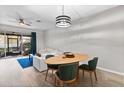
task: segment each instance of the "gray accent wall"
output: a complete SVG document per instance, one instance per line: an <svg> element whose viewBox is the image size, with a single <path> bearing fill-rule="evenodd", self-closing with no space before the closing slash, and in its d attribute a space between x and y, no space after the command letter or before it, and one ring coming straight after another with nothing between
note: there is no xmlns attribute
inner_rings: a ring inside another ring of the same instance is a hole
<svg viewBox="0 0 124 93"><path fill-rule="evenodd" d="M51 29L50 31L46 31L44 35L45 45L45 47L55 48L64 51L69 51L82 53L87 54L89 55L89 59L94 58L92 57L98 56L99 58L98 66L104 68L109 69L115 71L124 73L124 6L119 6L114 8L113 8L97 14L90 16L86 18L82 18L72 23L72 26L69 28L64 28L66 29L59 28Z"/></svg>

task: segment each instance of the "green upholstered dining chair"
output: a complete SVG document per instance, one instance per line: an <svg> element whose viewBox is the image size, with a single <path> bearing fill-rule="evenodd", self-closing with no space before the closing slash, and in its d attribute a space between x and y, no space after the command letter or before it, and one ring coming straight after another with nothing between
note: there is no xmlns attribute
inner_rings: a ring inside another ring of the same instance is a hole
<svg viewBox="0 0 124 93"><path fill-rule="evenodd" d="M53 76L53 71L58 69L58 65L55 65L47 64L47 70L45 80L47 80L48 71L51 70L52 70L52 78ZM53 57L55 56L53 55L48 55L47 54L46 59Z"/></svg>
<svg viewBox="0 0 124 93"><path fill-rule="evenodd" d="M77 80L78 70L78 62L74 62L76 63L64 64L62 64L58 66L58 70L55 74L55 84L57 87L57 83L61 84L61 86L64 86L64 84L75 84L76 80Z"/></svg>
<svg viewBox="0 0 124 93"><path fill-rule="evenodd" d="M91 85L93 86L92 77L92 72L94 72L95 78L97 82L96 68L98 60L98 57L94 57L93 59L88 61L88 64L83 64L79 66L79 69L82 69L83 73L83 78L84 76L84 70L89 72L90 74Z"/></svg>

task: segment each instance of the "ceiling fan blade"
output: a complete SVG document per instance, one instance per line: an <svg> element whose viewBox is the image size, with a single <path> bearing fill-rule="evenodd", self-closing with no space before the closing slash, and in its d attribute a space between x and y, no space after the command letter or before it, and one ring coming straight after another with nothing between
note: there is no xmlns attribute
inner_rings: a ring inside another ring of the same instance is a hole
<svg viewBox="0 0 124 93"><path fill-rule="evenodd" d="M31 26L30 24L26 24L24 25Z"/></svg>
<svg viewBox="0 0 124 93"><path fill-rule="evenodd" d="M30 21L26 21L25 19L25 23L28 24L32 24L32 22Z"/></svg>
<svg viewBox="0 0 124 93"><path fill-rule="evenodd" d="M23 18L24 20L30 24L32 24L34 22L41 23L42 22L41 19L28 18Z"/></svg>
<svg viewBox="0 0 124 93"><path fill-rule="evenodd" d="M24 20L31 21L36 19L29 17L24 17Z"/></svg>

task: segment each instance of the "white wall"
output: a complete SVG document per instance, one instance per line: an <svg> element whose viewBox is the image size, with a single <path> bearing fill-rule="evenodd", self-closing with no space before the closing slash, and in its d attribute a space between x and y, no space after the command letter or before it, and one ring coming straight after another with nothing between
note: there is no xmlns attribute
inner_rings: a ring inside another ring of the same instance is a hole
<svg viewBox="0 0 124 93"><path fill-rule="evenodd" d="M55 48L60 50L67 51L78 52L88 54L90 58L97 56L99 57L99 61L98 66L101 67L109 69L115 71L124 73L124 6L120 6L103 12L89 17L87 18L83 18L82 20L78 20L78 21L72 24L72 27L64 29L61 29L57 28L46 32L45 35L45 46L48 47Z"/></svg>
<svg viewBox="0 0 124 93"><path fill-rule="evenodd" d="M36 35L37 39L36 37L37 43L37 52L39 52L39 51L44 49L44 41L45 43L44 38L44 32L42 31L40 32L36 32Z"/></svg>

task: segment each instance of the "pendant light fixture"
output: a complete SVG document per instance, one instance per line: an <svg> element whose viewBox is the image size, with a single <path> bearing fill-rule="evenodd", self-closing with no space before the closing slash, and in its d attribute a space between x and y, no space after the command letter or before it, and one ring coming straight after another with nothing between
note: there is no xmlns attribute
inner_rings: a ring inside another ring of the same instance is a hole
<svg viewBox="0 0 124 93"><path fill-rule="evenodd" d="M71 17L70 17L66 15L64 15L64 4L62 7L62 15L56 17L56 26L59 27L67 27L71 26Z"/></svg>

